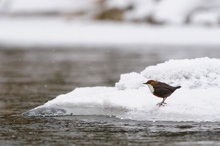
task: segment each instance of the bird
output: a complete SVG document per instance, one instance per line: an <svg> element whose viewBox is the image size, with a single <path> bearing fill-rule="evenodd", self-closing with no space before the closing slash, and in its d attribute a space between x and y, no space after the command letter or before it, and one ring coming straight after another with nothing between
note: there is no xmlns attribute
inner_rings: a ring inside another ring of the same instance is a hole
<svg viewBox="0 0 220 146"><path fill-rule="evenodd" d="M167 98L168 97L177 89L181 88L181 86L178 86L174 87L163 82L161 82L153 80L148 80L146 83L142 83L148 85L149 88L152 94L160 98L163 98L162 102L161 102L157 104L159 107L165 104L166 104L165 101Z"/></svg>

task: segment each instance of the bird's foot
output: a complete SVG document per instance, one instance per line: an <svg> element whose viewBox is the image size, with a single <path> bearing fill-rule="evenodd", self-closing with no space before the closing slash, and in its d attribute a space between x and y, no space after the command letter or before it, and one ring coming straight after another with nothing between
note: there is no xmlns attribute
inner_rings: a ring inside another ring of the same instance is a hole
<svg viewBox="0 0 220 146"><path fill-rule="evenodd" d="M161 106L165 106L163 105L167 103L164 102L161 102L156 104L157 105L160 107Z"/></svg>

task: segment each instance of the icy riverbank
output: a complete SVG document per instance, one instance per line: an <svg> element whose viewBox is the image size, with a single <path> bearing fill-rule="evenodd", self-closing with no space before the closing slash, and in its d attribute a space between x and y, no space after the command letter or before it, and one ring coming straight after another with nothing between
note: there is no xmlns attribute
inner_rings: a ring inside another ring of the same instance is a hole
<svg viewBox="0 0 220 146"><path fill-rule="evenodd" d="M42 105L24 113L25 116L53 116L76 115L104 115L115 116L119 118L149 121L220 121L220 110L219 106L220 102L219 97L220 92L219 88L220 74L220 59L198 58L199 59L187 60L173 60L154 66L147 67L143 72L126 74L122 75L120 80L115 87L96 87L78 88L67 94L57 96L56 98ZM153 96L147 87L142 84L144 82L149 79L155 79L169 83L173 85L182 85L182 88L178 90L167 99L167 105L163 107L156 106L156 103L162 100Z"/></svg>

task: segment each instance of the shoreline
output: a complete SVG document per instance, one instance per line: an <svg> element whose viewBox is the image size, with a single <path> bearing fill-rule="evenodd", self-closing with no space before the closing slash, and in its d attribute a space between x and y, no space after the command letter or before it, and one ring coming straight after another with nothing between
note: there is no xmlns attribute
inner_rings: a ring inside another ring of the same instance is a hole
<svg viewBox="0 0 220 146"><path fill-rule="evenodd" d="M123 23L101 22L73 21L62 19L10 19L0 19L0 45L7 47L13 46L20 47L54 47L58 46L65 47L83 46L88 47L101 47L105 46L108 47L131 46L220 46L220 40L219 42L220 32L220 27L213 27L180 25L176 26L172 25L160 26L155 26L143 24Z"/></svg>

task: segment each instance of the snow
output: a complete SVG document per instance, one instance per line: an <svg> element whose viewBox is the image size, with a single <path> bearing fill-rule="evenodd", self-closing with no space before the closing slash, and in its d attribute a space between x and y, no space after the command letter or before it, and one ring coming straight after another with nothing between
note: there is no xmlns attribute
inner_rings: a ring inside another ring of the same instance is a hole
<svg viewBox="0 0 220 146"><path fill-rule="evenodd" d="M5 46L28 47L39 46L37 47L46 46L74 46L78 45L87 46L106 46L110 45L115 46L126 45L124 46L135 45L212 45L220 45L219 36L220 38L220 28L216 27L210 28L205 27L189 26L154 26L142 24L121 23L101 22L92 22L70 21L63 19L13 19L5 18L0 20L0 44Z"/></svg>
<svg viewBox="0 0 220 146"><path fill-rule="evenodd" d="M192 15L192 19L191 17L192 22L190 23L195 24L199 25L198 24L212 25L216 26L220 24L219 23L220 14L219 14L212 12L202 12Z"/></svg>
<svg viewBox="0 0 220 146"><path fill-rule="evenodd" d="M219 59L199 58L200 59L195 59L191 60L187 59L181 60L171 60L161 64L159 64L155 66L150 66L148 67L143 71L139 74L136 73L126 74L121 75L121 79L117 84L116 82L116 87L118 87L118 89L136 89L140 87L140 83L142 82L143 83L144 78L150 79L157 80L168 83L169 84L177 85L181 84L182 87L192 89L200 88L204 89L212 87L216 87L220 88L220 64Z"/></svg>
<svg viewBox="0 0 220 146"><path fill-rule="evenodd" d="M25 116L54 116L77 115L104 115L113 116L124 119L147 121L194 121L198 122L205 121L220 121L220 110L219 106L220 102L219 97L220 92L219 88L220 78L220 59L200 58L195 59L186 60L171 60L167 62L159 64L155 66L150 66L140 73L131 73L122 75L120 80L115 87L92 87L78 88L66 94L60 95L44 104L24 113ZM156 103L161 102L162 98L158 98L151 94L147 86L146 87L143 83L150 79L156 79L160 81L165 81L172 85L180 85L183 87L175 91L166 101L167 105L160 107L156 106Z"/></svg>
<svg viewBox="0 0 220 146"><path fill-rule="evenodd" d="M160 22L176 23L179 24L184 23L184 22L189 14L203 1L199 0L165 0L166 1L162 1L158 4L154 14L155 19Z"/></svg>
<svg viewBox="0 0 220 146"><path fill-rule="evenodd" d="M131 10L127 10L124 15L124 19L126 20L139 19L144 19L151 14L155 7L155 2L151 0L119 0L121 1L115 0L107 0L105 4L105 7L108 8L116 8L125 10L131 6L132 6L132 8Z"/></svg>
<svg viewBox="0 0 220 146"><path fill-rule="evenodd" d="M129 7L129 4L130 6L133 2L133 0L119 0L121 1L115 0L107 0L105 4L105 7L110 8L114 8L127 9L125 8Z"/></svg>
<svg viewBox="0 0 220 146"><path fill-rule="evenodd" d="M188 19L191 19L192 22L204 22L198 24L214 23L219 25L219 21L220 11L219 12L220 2L217 0L161 0L157 1L151 0L119 0L121 1L115 0L107 0L105 4L106 8L116 8L125 10L124 19L127 20L140 20L145 21L149 16L155 21L158 23L175 24L184 24L188 22ZM133 9L129 10L131 9L126 10L127 7L132 6ZM198 16L194 17L194 13L198 13Z"/></svg>
<svg viewBox="0 0 220 146"><path fill-rule="evenodd" d="M11 13L18 12L26 12L24 13L32 12L30 13L37 12L55 12L59 11L66 12L70 11L72 12L76 12L88 10L92 10L90 9L93 8L94 4L94 0L79 0L81 1L71 0L11 0L9 1L3 1L2 7L5 5L7 5L7 9L4 10L7 12L13 12Z"/></svg>
<svg viewBox="0 0 220 146"><path fill-rule="evenodd" d="M216 0L163 0L159 1L149 0L108 0L104 1L92 0L79 0L81 1L71 0L9 0L11 1L1 0L0 3L0 46L32 47L71 46L117 46L122 45L124 46L137 45L204 45L219 46L220 29L219 24L220 11L218 9L220 6L220 2ZM117 8L123 11L124 22L119 23L94 21L96 15L105 10L111 9L112 8ZM166 24L183 24L188 21L193 24L203 24L201 25L163 25L157 26L151 25L147 21L148 17L152 19L152 21L163 22ZM204 23L213 26L211 27L203 27ZM145 23L131 23L132 20ZM54 13L57 15L45 15Z"/></svg>
<svg viewBox="0 0 220 146"><path fill-rule="evenodd" d="M219 10L220 4L219 0L162 0L158 1L152 0L103 0L105 1L97 0L37 0L0 0L0 12L7 14L43 14L41 13L50 14L68 14L73 16L74 18L78 17L89 16L85 19L91 19L95 18L96 14L105 10L114 8L119 9L123 12L125 21L135 20L142 21L146 22L146 19L150 17L157 22L162 22L170 24L183 24L195 13L200 13L202 14L211 12L219 16L220 14ZM211 19L215 19L211 21L218 21L218 17L208 16L210 19L206 17L206 18L202 20L208 21Z"/></svg>

